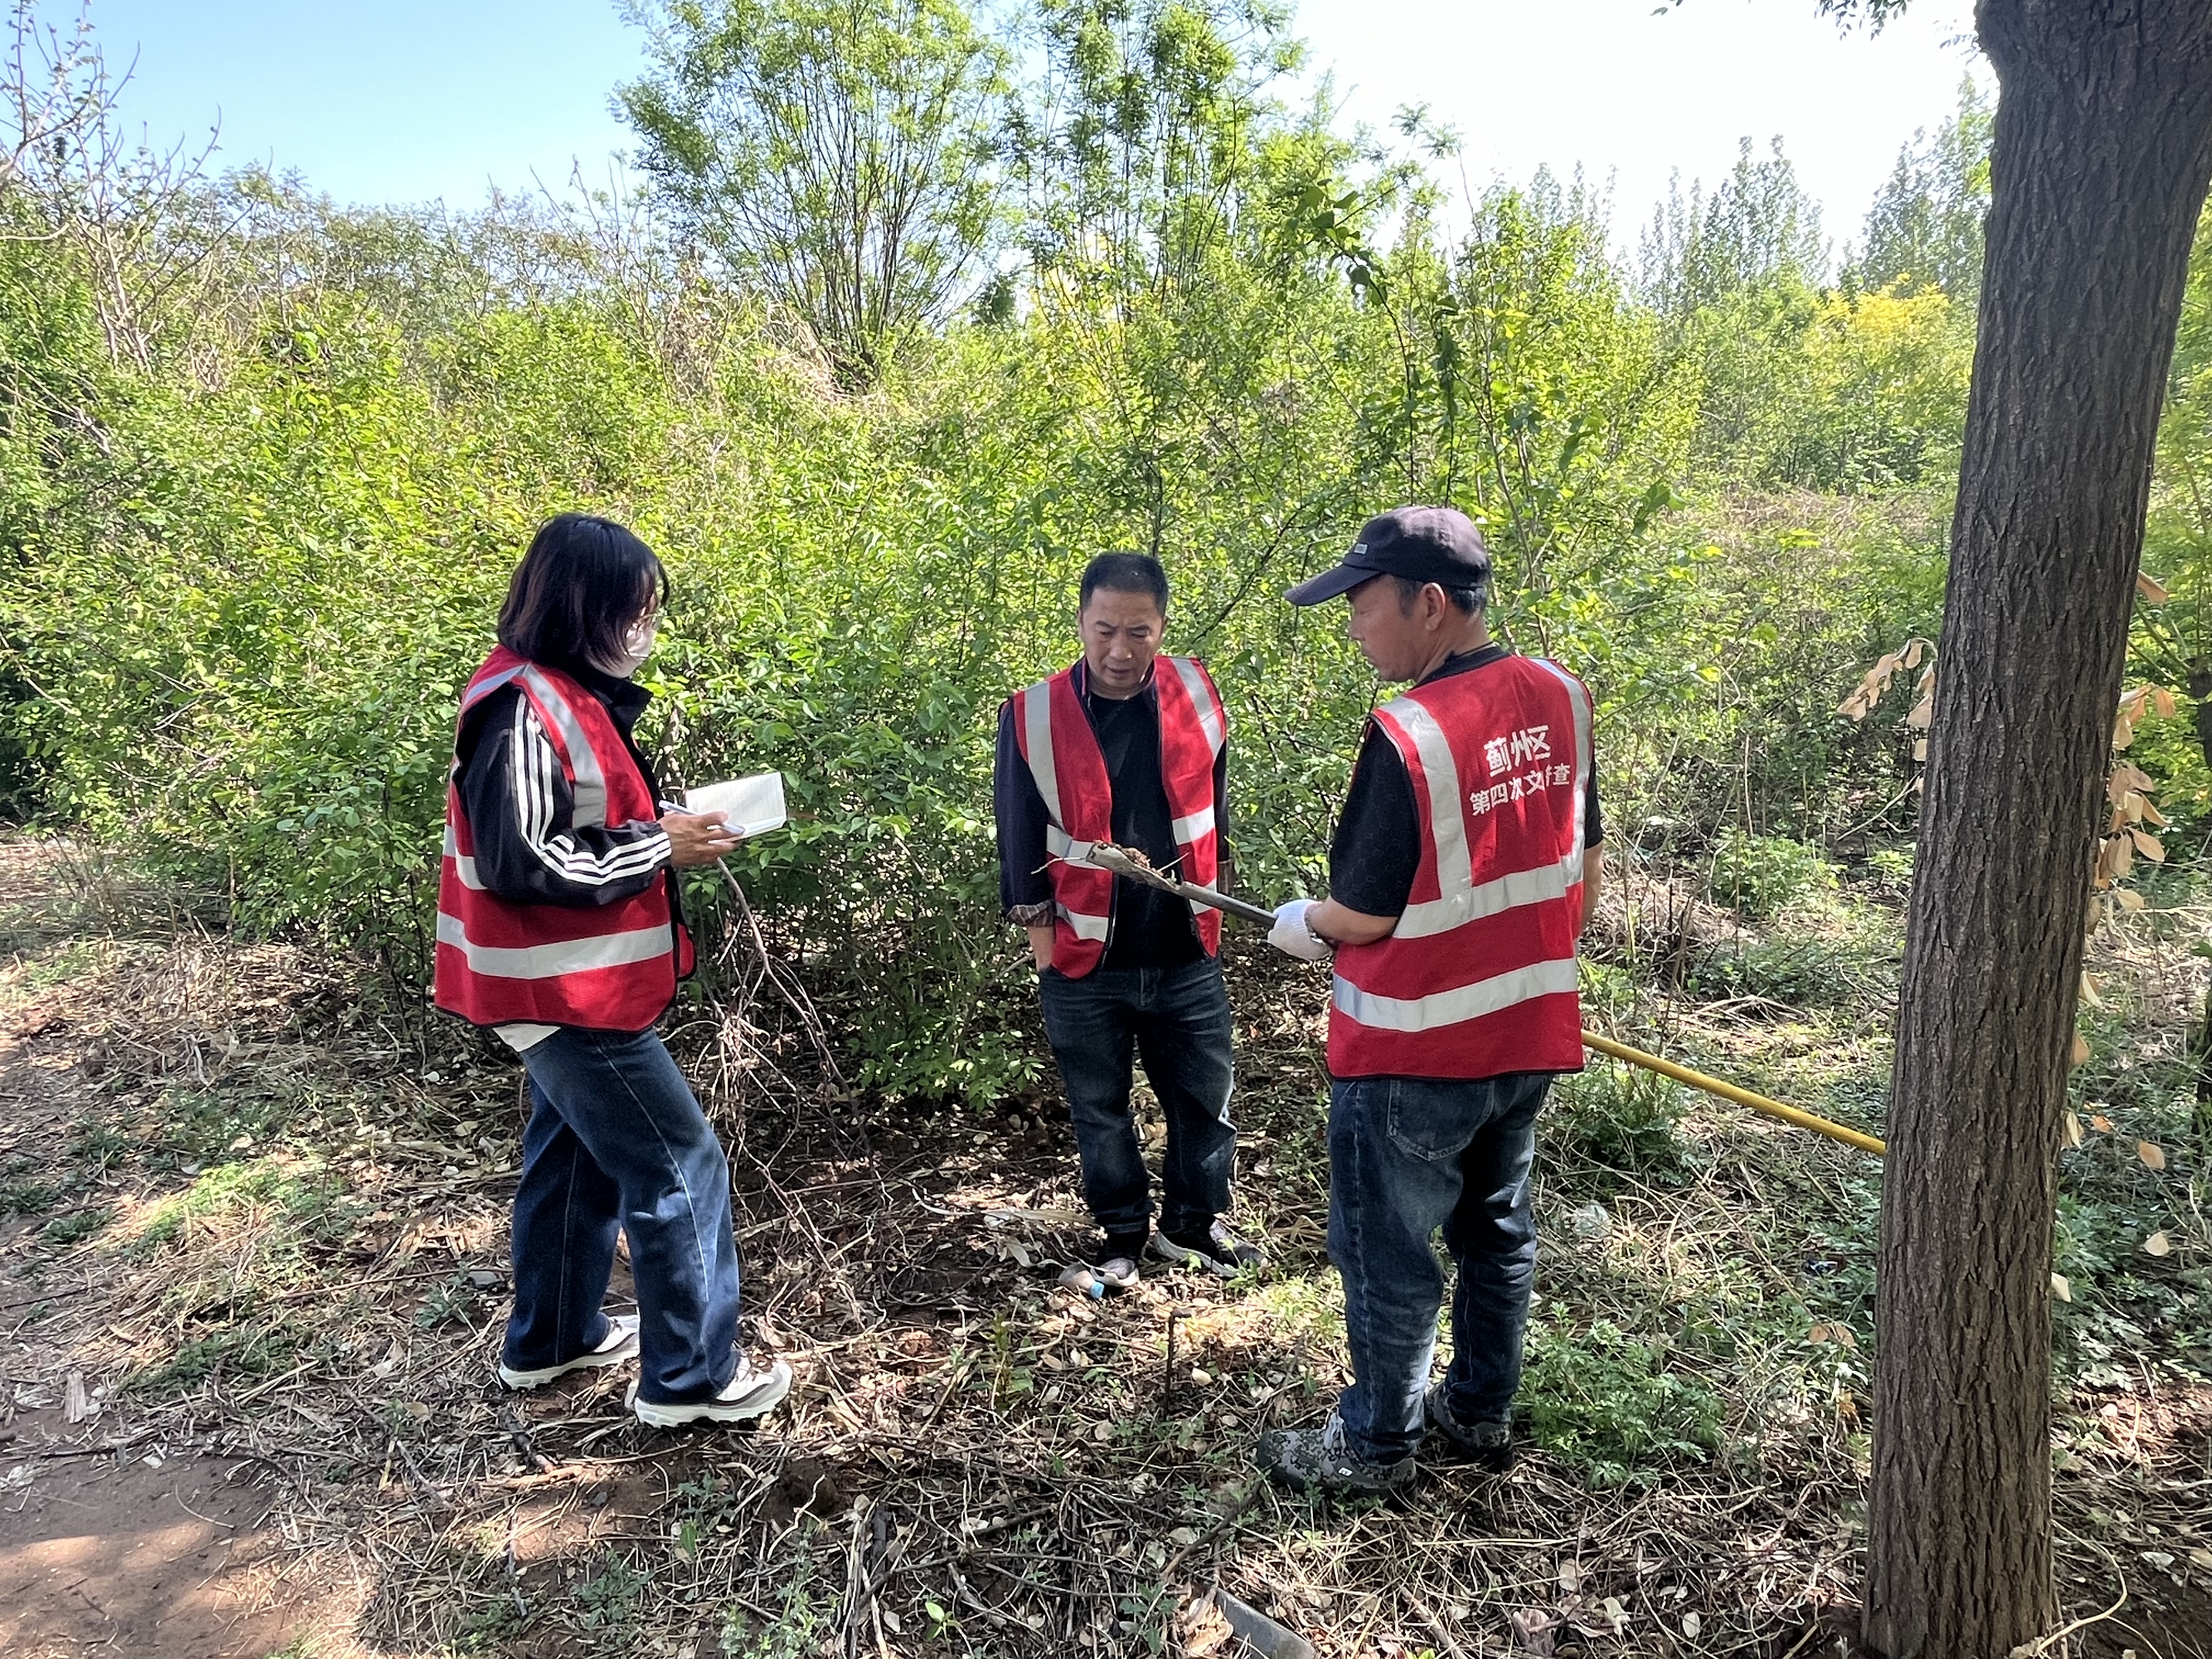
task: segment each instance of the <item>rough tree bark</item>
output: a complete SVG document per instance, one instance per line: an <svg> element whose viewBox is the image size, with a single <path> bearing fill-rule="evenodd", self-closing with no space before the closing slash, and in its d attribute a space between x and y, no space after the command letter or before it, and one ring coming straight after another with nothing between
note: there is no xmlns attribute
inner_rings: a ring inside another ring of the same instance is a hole
<svg viewBox="0 0 2212 1659"><path fill-rule="evenodd" d="M2212 0L1980 0L1977 31L2000 77L1984 282L1900 1004L1881 1218L1874 1462L1864 1631L1869 1645L1894 1659L1996 1659L2046 1631L2055 1612L2050 1504L2049 1298L2056 1172L2094 833L2145 519L2154 435L2196 220L2212 172Z"/></svg>

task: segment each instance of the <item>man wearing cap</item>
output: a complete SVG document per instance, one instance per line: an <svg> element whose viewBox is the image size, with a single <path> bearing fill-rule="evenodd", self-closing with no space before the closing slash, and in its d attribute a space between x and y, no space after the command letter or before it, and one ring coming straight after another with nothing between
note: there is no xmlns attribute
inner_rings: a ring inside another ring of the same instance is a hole
<svg viewBox="0 0 2212 1659"><path fill-rule="evenodd" d="M1105 842L1142 854L1154 867L1206 886L1217 882L1223 843L1227 720L1217 690L1198 659L1162 653L1169 590L1161 562L1146 554L1108 553L1091 559L1080 580L1078 620L1084 654L1070 667L1014 695L1000 711L994 793L1003 902L1011 918L1028 930L1047 1030L1070 1106L1086 1202L1103 1232L1091 1261L1102 1285L1117 1291L1135 1284L1145 1254L1224 1277L1262 1262L1261 1253L1225 1228L1233 1158L1231 1014L1218 963L1220 914L1089 863L1090 848ZM1160 1231L1152 1232L1150 1185L1132 1109L1133 1058L1140 1058L1165 1120Z"/></svg>
<svg viewBox="0 0 2212 1659"><path fill-rule="evenodd" d="M1270 1475L1300 1490L1385 1493L1411 1484L1416 1449L1431 1428L1460 1453L1497 1470L1509 1462L1510 1403L1518 1385L1536 1243L1529 1197L1534 1120L1553 1075L1583 1066L1575 945L1597 896L1602 865L1588 690L1565 668L1493 644L1486 627L1490 562L1476 526L1450 507L1405 507L1370 520L1343 562L1289 592L1295 605L1348 597L1351 636L1382 679L1412 684L1373 712L1331 848L1329 897L1281 906L1270 942L1302 960L1334 959L1327 1058L1331 1076L1329 1249L1342 1279L1353 1382L1323 1428L1277 1431L1262 1438L1260 1460ZM1428 1384L1443 1285L1430 1239L1440 1227L1457 1268L1451 1363L1441 1381Z"/></svg>

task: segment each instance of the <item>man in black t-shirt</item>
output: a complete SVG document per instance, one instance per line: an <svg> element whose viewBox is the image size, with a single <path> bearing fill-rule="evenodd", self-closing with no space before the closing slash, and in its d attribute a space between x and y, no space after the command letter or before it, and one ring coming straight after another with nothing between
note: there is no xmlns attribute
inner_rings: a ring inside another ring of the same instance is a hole
<svg viewBox="0 0 2212 1659"><path fill-rule="evenodd" d="M1088 848L1103 842L1143 854L1155 868L1209 885L1217 881L1225 811L1226 720L1211 680L1195 659L1161 655L1168 587L1159 562L1145 555L1105 554L1085 568L1079 599L1083 659L1007 701L1000 719L994 791L1003 902L1010 918L1027 928L1049 1039L1070 1103L1087 1204L1103 1232L1093 1265L1106 1286L1127 1288L1144 1253L1225 1276L1261 1258L1225 1229L1235 1136L1227 1108L1233 1085L1231 1012L1217 957L1220 920L1166 892L1088 864ZM1134 1058L1140 1058L1167 1124L1160 1231L1152 1234L1150 1185L1130 1104Z"/></svg>
<svg viewBox="0 0 2212 1659"><path fill-rule="evenodd" d="M1536 1118L1553 1076L1583 1065L1576 939L1596 902L1602 867L1589 693L1563 665L1513 653L1490 641L1485 619L1491 568L1478 528L1456 509L1411 505L1370 519L1341 564L1291 591L1294 605L1347 599L1350 635L1381 677L1409 688L1373 711L1332 849L1328 898L1282 905L1270 943L1305 961L1333 960L1329 1034L1330 1253L1341 1274L1353 1381L1323 1426L1274 1431L1263 1437L1259 1461L1270 1475L1299 1490L1384 1494L1410 1486L1424 1434L1494 1470L1510 1461L1510 1408L1520 1379L1537 1240L1529 1194ZM1443 1378L1430 1379L1445 1281L1431 1243L1439 1230L1458 1273L1451 1304L1453 1358Z"/></svg>

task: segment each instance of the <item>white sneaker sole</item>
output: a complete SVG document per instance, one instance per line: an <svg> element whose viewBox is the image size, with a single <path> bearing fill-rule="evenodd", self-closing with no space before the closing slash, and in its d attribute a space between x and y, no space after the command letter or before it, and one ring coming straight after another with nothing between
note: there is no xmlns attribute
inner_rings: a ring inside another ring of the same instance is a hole
<svg viewBox="0 0 2212 1659"><path fill-rule="evenodd" d="M702 1422L729 1424L748 1421L765 1414L786 1400L793 1382L789 1368L780 1364L753 1391L736 1401L716 1400L694 1402L652 1402L634 1397L630 1405L638 1420L648 1426L666 1429Z"/></svg>
<svg viewBox="0 0 2212 1659"><path fill-rule="evenodd" d="M530 1391L576 1370L615 1365L637 1357L640 1345L635 1322L630 1322L623 1340L614 1347L593 1352L555 1366L529 1370L515 1370L501 1364L496 1371L501 1382L512 1390Z"/></svg>

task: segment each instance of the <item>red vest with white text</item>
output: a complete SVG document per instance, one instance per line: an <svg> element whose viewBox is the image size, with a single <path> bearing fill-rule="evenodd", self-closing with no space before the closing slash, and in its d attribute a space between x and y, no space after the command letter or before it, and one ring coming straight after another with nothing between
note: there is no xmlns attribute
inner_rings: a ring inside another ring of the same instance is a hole
<svg viewBox="0 0 2212 1659"><path fill-rule="evenodd" d="M434 999L437 1006L481 1026L524 1022L638 1032L650 1026L673 1000L678 979L692 971L693 949L688 933L673 917L666 872L637 896L598 907L511 902L486 890L476 872L473 837L459 794L459 759L448 787L447 821L436 925ZM460 722L488 695L512 683L528 698L558 757L574 794L573 823L581 828L657 820L658 805L605 707L571 676L522 658L501 646L477 672L461 696Z"/></svg>
<svg viewBox="0 0 2212 1659"><path fill-rule="evenodd" d="M1018 744L1048 811L1048 873L1055 903L1054 969L1068 978L1091 974L1103 957L1111 927L1114 876L1085 862L1091 844L1112 842L1112 794L1104 758L1070 668L1019 692L1012 700ZM1212 680L1196 659L1159 655L1154 662L1163 778L1183 880L1211 887L1218 877L1218 842L1213 782L1215 763L1225 739L1225 711ZM1218 910L1193 906L1200 944L1209 957L1218 953L1221 921Z"/></svg>
<svg viewBox="0 0 2212 1659"><path fill-rule="evenodd" d="M1575 1072L1583 1066L1575 948L1583 918L1583 805L1591 763L1591 705L1587 690L1568 671L1543 659L1513 656L1414 688L1373 712L1374 724L1407 763L1421 836L1420 856L1408 904L1392 934L1373 944L1337 949L1327 1060L1333 1076L1477 1079L1522 1071Z"/></svg>

